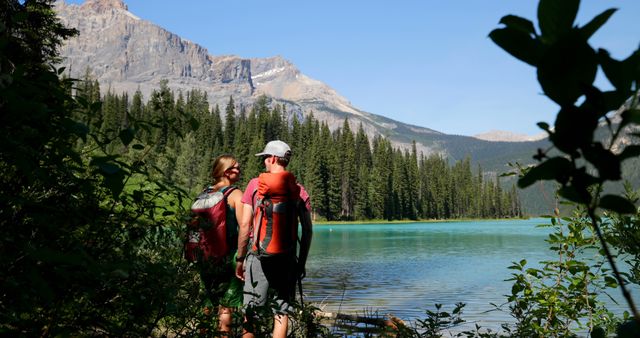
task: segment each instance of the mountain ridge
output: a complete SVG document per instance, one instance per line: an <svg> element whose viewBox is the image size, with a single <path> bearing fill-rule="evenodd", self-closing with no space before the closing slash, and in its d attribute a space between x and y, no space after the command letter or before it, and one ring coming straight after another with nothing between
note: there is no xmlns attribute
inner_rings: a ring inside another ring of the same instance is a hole
<svg viewBox="0 0 640 338"><path fill-rule="evenodd" d="M450 135L428 128L404 123L379 115L360 110L329 86L304 74L292 63L281 56L265 58L244 58L234 55L211 55L206 48L168 31L129 12L123 0L88 0L80 5L68 4L61 0L56 3L56 11L64 24L78 29L81 35L65 42L60 55L64 58L61 66L66 66L71 77L82 78L87 70L100 82L100 88L131 93L139 89L147 99L151 92L159 87L160 81L166 80L170 89L185 92L195 88L206 92L210 103L224 108L232 96L237 106L251 106L262 94L272 98L274 103L282 104L290 117L295 114L302 118L311 114L317 119L327 123L330 129L334 130L343 126L346 117L354 131L361 125L370 138L379 135L387 137L394 145L403 149L409 149L415 139L418 151L426 155L439 154L455 161L467 156L484 167L497 169L505 166L505 162L494 164L496 158L510 157L525 162L531 162L530 155L541 141L516 143L506 142L491 142L467 136Z"/></svg>
<svg viewBox="0 0 640 338"><path fill-rule="evenodd" d="M518 142L537 141L543 139L547 137L547 133L543 132L536 135L531 135L516 133L508 131L502 130L491 130L486 132L474 135L472 137L483 140L488 141L495 141L514 142Z"/></svg>

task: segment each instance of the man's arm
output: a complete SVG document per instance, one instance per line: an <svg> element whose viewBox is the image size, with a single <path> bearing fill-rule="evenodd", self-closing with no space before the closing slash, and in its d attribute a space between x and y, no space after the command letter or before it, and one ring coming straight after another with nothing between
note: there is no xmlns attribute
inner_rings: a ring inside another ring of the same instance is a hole
<svg viewBox="0 0 640 338"><path fill-rule="evenodd" d="M250 232L250 228L252 221L253 212L252 205L243 203L242 212L242 216L239 223L238 246L237 252L237 256L240 260L236 262L236 277L244 281L244 258L246 258L247 253L248 249L247 249L249 238Z"/></svg>
<svg viewBox="0 0 640 338"><path fill-rule="evenodd" d="M301 224L302 231L301 235L299 255L298 260L298 266L299 270L300 278L304 278L306 272L305 268L306 262L310 248L313 233L312 226L311 216L310 212L306 207L302 206L300 209L299 216Z"/></svg>

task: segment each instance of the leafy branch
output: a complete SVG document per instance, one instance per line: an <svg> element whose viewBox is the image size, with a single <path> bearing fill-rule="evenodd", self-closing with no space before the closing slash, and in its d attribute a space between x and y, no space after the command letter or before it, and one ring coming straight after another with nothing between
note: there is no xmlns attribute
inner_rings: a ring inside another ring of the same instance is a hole
<svg viewBox="0 0 640 338"><path fill-rule="evenodd" d="M610 181L619 181L622 177L621 165L624 160L640 155L640 145L624 145L620 140L623 135L638 138L638 133L626 133L631 128L640 125L640 111L638 107L638 92L640 81L640 48L623 60L613 59L607 50L601 48L596 51L587 41L615 13L616 9L607 9L583 26L574 25L579 6L580 0L540 0L538 7L538 17L539 33L530 20L512 15L505 16L499 21L504 27L493 30L489 36L495 43L513 56L537 69L537 77L544 94L560 106L553 127L542 121L538 125L547 132L553 145L552 149L539 149L534 158L539 161L537 165L527 169L518 182L519 187L525 188L540 180L554 180L560 184L558 194L565 199L585 206L593 227L613 269L624 296L636 320L640 323L640 316L618 270L601 233L597 215L598 208L625 214L637 212L632 201L623 196L612 194L601 196L604 183ZM614 90L603 91L593 85L598 69L602 70ZM602 122L606 122L612 135L608 143L597 138L594 133ZM619 123L614 127L608 114L619 109Z"/></svg>

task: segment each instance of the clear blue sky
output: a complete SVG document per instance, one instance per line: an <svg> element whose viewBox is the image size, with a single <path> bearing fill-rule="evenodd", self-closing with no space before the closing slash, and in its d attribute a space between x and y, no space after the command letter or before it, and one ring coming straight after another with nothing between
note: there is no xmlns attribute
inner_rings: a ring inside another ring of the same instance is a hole
<svg viewBox="0 0 640 338"><path fill-rule="evenodd" d="M306 75L326 83L360 109L404 122L430 128L450 134L471 135L496 129L531 135L541 133L535 123L541 121L552 122L558 108L542 94L537 82L534 68L511 57L487 37L503 15L514 14L535 21L537 0L447 0L443 1L415 0L384 1L380 0L251 0L247 1L217 0L125 0L130 12L204 47L213 55L236 55L247 58L279 55L292 62ZM591 40L592 46L609 50L614 58L627 58L640 44L640 0L582 0L577 22L581 25L608 8L620 8ZM66 0L67 3L82 3L82 0Z"/></svg>

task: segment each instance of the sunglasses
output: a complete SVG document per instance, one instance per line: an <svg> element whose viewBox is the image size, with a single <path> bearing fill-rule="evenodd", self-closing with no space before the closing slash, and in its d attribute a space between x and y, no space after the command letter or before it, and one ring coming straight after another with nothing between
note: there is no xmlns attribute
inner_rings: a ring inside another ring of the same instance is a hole
<svg viewBox="0 0 640 338"><path fill-rule="evenodd" d="M235 165L231 167L230 167L225 170L225 172L228 171L235 169L238 169L236 170L241 171L241 169L239 165Z"/></svg>

